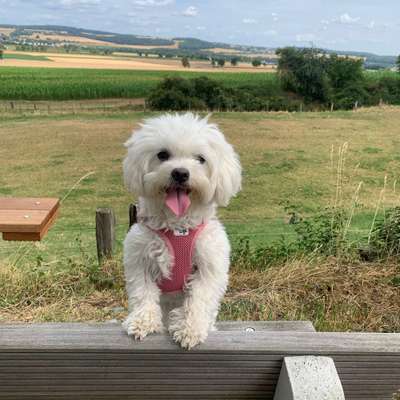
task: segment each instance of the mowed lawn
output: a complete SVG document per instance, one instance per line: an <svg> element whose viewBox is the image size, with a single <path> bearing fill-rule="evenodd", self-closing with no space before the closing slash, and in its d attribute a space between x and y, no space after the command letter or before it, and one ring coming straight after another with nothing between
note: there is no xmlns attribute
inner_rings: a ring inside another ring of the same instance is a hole
<svg viewBox="0 0 400 400"><path fill-rule="evenodd" d="M358 112L314 113L222 113L213 115L210 120L218 124L240 155L244 171L243 191L231 202L229 207L219 212L233 241L247 235L254 245L261 245L279 239L282 234L290 238L294 233L292 225L287 224L291 211L306 216L334 203L336 195L338 150L347 142L347 149L341 187L343 194L340 199L346 207L352 207L354 194L360 182L364 182L358 197L352 228L360 237L367 233L386 180L386 188L380 208L397 204L399 193L397 180L400 175L400 138L398 134L400 123L400 108L366 109ZM77 252L77 241L91 253L95 252L94 218L96 207L113 207L118 217L118 242L122 241L127 228L127 209L132 199L122 185L122 162L125 152L123 144L140 121L153 114L134 113L64 116L36 116L2 117L0 128L0 196L51 196L63 198L60 218L46 240L32 249L33 253L49 260L72 256ZM0 241L0 253L2 257L15 253L16 244ZM76 187L76 181L88 174Z"/></svg>
<svg viewBox="0 0 400 400"><path fill-rule="evenodd" d="M111 267L110 278L117 271L121 279L121 244L127 231L129 203L133 201L122 185L122 162L125 152L123 144L141 120L155 114L126 112L109 114L0 116L0 196L54 196L63 199L60 217L45 239L39 243L15 243L0 241L0 265L13 266L2 275L10 282L0 298L0 319L51 320L100 319L112 317L111 308L124 302L122 283L117 291L94 291L87 285L76 289L85 269L95 264L96 251L94 223L96 207L113 207L117 216L117 266ZM338 202L348 209L355 208L350 230L353 240L365 240L378 204L380 210L398 204L399 194L397 179L400 175L400 108L388 107L361 110L354 112L314 113L214 113L210 119L219 125L240 155L244 170L243 190L226 209L220 209L219 214L235 247L241 237L248 237L252 246L262 246L284 238L289 241L295 234L293 225L288 224L291 210L305 216ZM310 318L322 329L392 329L400 325L398 309L392 308L391 314L374 305L373 324L367 317L368 308L363 307L355 318L357 322L348 321L347 304L356 298L344 299L339 312L327 322L324 306L309 305L309 312L302 302L298 308L289 302L269 308L262 303L267 295L263 292L250 304L251 286L270 285L269 275L244 275L234 269L232 280L235 292L223 308L225 318ZM326 269L310 277L296 277L287 265L279 272L281 285L291 275L306 299L312 298L305 290L313 279L339 276L334 266L326 265ZM369 295L366 286L377 287L375 269L366 266L362 271L371 271L367 278L360 280L360 292L368 301L375 296ZM337 192L337 171L338 151L344 146L344 167ZM382 268L383 277L396 273L396 265ZM22 304L31 309L35 296L39 296L31 317ZM391 315L398 321L388 323L378 320ZM304 271L304 265L298 264L294 274ZM98 285L97 278L89 274L91 284ZM355 192L361 181L362 186L355 202ZM351 271L342 276L344 287ZM78 291L80 299L71 301ZM274 291L280 285L273 280Z"/></svg>

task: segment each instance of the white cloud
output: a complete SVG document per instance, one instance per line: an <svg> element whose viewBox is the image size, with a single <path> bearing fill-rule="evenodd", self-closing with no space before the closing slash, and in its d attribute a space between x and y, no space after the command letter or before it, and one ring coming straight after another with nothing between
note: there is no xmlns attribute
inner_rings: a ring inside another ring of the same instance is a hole
<svg viewBox="0 0 400 400"><path fill-rule="evenodd" d="M325 19L323 19L320 21L322 25L329 25L330 23L330 21Z"/></svg>
<svg viewBox="0 0 400 400"><path fill-rule="evenodd" d="M258 22L254 19L250 18L245 18L241 21L245 24L255 24Z"/></svg>
<svg viewBox="0 0 400 400"><path fill-rule="evenodd" d="M77 6L84 6L99 5L101 2L101 0L59 0L59 4L62 6L68 7Z"/></svg>
<svg viewBox="0 0 400 400"><path fill-rule="evenodd" d="M376 25L375 21L373 20L366 26L370 29L374 29Z"/></svg>
<svg viewBox="0 0 400 400"><path fill-rule="evenodd" d="M352 24L358 22L360 19L360 17L352 17L347 13L343 13L339 18L339 22L343 24Z"/></svg>
<svg viewBox="0 0 400 400"><path fill-rule="evenodd" d="M198 15L198 10L197 8L193 6L189 6L187 9L182 12L182 15L189 17L194 17Z"/></svg>
<svg viewBox="0 0 400 400"><path fill-rule="evenodd" d="M278 14L274 12L272 13L271 14L272 18L274 22L277 22L279 19Z"/></svg>
<svg viewBox="0 0 400 400"><path fill-rule="evenodd" d="M197 26L196 29L200 31L202 31L206 30L206 27L204 26Z"/></svg>
<svg viewBox="0 0 400 400"><path fill-rule="evenodd" d="M316 38L314 34L306 33L304 34L297 34L296 37L296 41L299 42L310 42L315 40Z"/></svg>
<svg viewBox="0 0 400 400"><path fill-rule="evenodd" d="M174 0L135 0L134 3L135 4L141 6L163 6L167 5L172 4Z"/></svg>

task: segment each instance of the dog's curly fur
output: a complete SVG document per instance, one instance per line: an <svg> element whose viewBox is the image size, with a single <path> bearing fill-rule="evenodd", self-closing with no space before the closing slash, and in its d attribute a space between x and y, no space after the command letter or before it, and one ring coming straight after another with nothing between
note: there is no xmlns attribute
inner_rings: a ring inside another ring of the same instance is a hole
<svg viewBox="0 0 400 400"><path fill-rule="evenodd" d="M182 115L170 114L146 120L126 143L128 153L123 164L125 186L139 197L138 221L128 233L124 243L124 266L130 313L123 325L128 334L140 340L150 333L163 331L165 325L175 341L185 348L189 349L206 340L209 331L213 329L220 302L227 288L230 251L230 246L224 228L216 217L216 206L226 206L231 198L241 189L241 168L238 156L215 124L190 113ZM194 269L182 294L161 294L157 282L169 276L171 265L171 256L163 240L152 230L167 229L171 230L194 228L204 222L206 226L200 234L195 244L193 259ZM166 192L171 185L171 171L176 168L186 168L189 172L190 206L185 215L178 217L165 206ZM168 151L170 158L161 162L156 155L161 151Z"/></svg>

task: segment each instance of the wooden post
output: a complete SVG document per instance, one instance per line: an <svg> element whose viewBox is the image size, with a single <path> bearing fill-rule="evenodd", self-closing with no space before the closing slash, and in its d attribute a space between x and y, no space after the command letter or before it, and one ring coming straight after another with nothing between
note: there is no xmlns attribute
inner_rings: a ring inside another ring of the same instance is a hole
<svg viewBox="0 0 400 400"><path fill-rule="evenodd" d="M334 110L334 104L332 101L331 106L331 112L335 111Z"/></svg>
<svg viewBox="0 0 400 400"><path fill-rule="evenodd" d="M115 227L116 221L115 217L114 212L111 208L98 208L96 211L96 237L98 258L100 264L104 257L111 258L113 253L115 240Z"/></svg>
<svg viewBox="0 0 400 400"><path fill-rule="evenodd" d="M137 209L136 205L132 203L129 207L129 230L133 224L137 223Z"/></svg>

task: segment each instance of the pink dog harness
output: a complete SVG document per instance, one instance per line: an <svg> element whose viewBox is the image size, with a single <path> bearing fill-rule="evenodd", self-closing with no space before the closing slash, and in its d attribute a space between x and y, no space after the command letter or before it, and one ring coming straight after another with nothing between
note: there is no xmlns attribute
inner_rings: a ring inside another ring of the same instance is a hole
<svg viewBox="0 0 400 400"><path fill-rule="evenodd" d="M162 279L158 284L158 286L162 292L167 292L182 291L186 283L188 277L192 271L192 259L194 246L197 238L207 224L202 223L194 229L183 230L179 231L163 230L154 230L164 241L169 250L173 260L171 271L170 279L166 278Z"/></svg>

